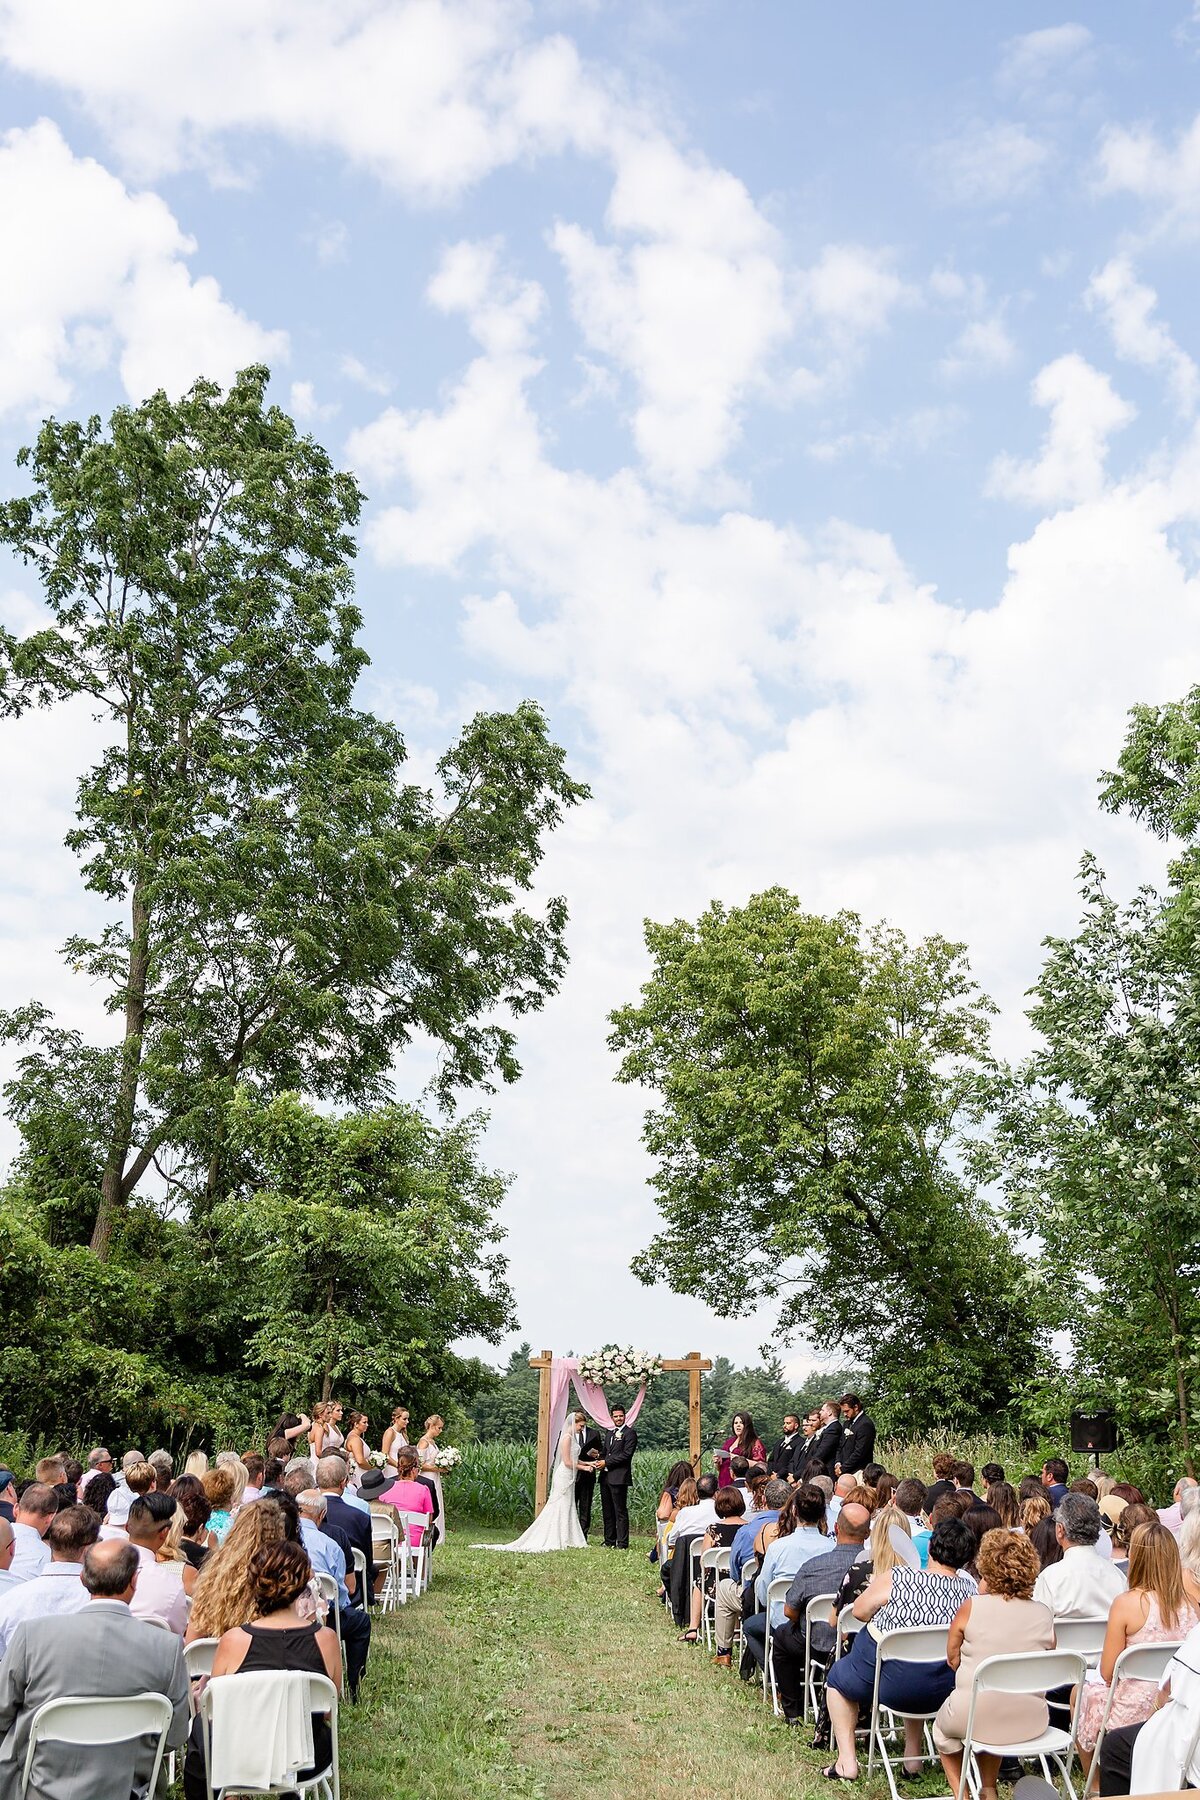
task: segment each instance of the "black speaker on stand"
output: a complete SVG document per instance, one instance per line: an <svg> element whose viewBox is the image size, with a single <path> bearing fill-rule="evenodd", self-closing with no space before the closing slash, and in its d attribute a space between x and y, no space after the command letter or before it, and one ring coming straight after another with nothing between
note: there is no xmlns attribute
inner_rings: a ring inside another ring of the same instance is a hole
<svg viewBox="0 0 1200 1800"><path fill-rule="evenodd" d="M1098 1466L1100 1457L1115 1452L1117 1445L1117 1427L1115 1415L1110 1409L1099 1409L1092 1411L1074 1410L1070 1416L1071 1447L1073 1452L1089 1454L1093 1457L1094 1466Z"/></svg>

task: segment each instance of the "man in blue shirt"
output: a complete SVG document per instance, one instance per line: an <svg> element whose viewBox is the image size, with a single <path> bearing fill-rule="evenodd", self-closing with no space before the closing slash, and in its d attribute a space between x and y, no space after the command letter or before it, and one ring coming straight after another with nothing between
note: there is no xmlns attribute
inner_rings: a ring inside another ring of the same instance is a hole
<svg viewBox="0 0 1200 1800"><path fill-rule="evenodd" d="M718 1581L715 1602L715 1636L718 1662L725 1666L729 1664L734 1633L743 1612L742 1597L743 1576L747 1562L752 1559L754 1542L764 1525L777 1521L793 1490L788 1482L781 1478L772 1478L764 1487L765 1510L752 1515L737 1533L731 1546L730 1575Z"/></svg>
<svg viewBox="0 0 1200 1800"><path fill-rule="evenodd" d="M325 1518L327 1504L326 1495L317 1489L305 1489L296 1496L300 1517L301 1540L314 1571L332 1576L337 1584L339 1622L346 1652L348 1685L351 1699L355 1699L365 1669L371 1634L371 1621L365 1606L353 1607L346 1583L347 1561L342 1549L321 1528Z"/></svg>
<svg viewBox="0 0 1200 1800"><path fill-rule="evenodd" d="M772 1631L773 1659L777 1691L785 1719L790 1724L799 1723L802 1714L806 1637L805 1609L810 1599L837 1592L846 1573L854 1565L870 1534L871 1517L865 1506L850 1502L839 1513L835 1545L803 1564L791 1584L784 1603L785 1620ZM833 1650L833 1629L826 1623L813 1623L813 1652L828 1656Z"/></svg>
<svg viewBox="0 0 1200 1800"><path fill-rule="evenodd" d="M823 1492L809 1483L794 1490L789 1506L796 1519L795 1528L785 1536L775 1538L767 1549L755 1582L755 1595L760 1607L767 1608L770 1585L783 1576L794 1577L807 1562L828 1552L832 1547L825 1532L825 1498ZM784 1621L784 1602L781 1598L770 1602L770 1619L764 1609L743 1621L743 1639L748 1652L760 1666L764 1665L766 1632Z"/></svg>

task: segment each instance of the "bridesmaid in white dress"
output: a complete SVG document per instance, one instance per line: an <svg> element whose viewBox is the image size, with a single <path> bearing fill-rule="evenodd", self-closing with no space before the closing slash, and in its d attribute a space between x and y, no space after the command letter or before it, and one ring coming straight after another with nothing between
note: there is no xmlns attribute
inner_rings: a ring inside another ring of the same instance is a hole
<svg viewBox="0 0 1200 1800"><path fill-rule="evenodd" d="M587 1542L576 1511L575 1487L577 1466L574 1451L573 1426L569 1421L561 1436L556 1456L554 1474L547 1502L531 1526L516 1540L509 1543L472 1546L508 1552L539 1553L568 1549L587 1549Z"/></svg>
<svg viewBox="0 0 1200 1800"><path fill-rule="evenodd" d="M407 1431L409 1420L409 1409L397 1406L392 1412L392 1422L385 1432L382 1443L382 1451L385 1459L384 1472L394 1477L397 1475L396 1458L398 1451L408 1445Z"/></svg>
<svg viewBox="0 0 1200 1800"><path fill-rule="evenodd" d="M313 1410L313 1421L309 1434L310 1445L315 1458L343 1448L345 1440L337 1425L344 1411L341 1403L330 1400L318 1404Z"/></svg>
<svg viewBox="0 0 1200 1800"><path fill-rule="evenodd" d="M439 1516L434 1531L433 1542L435 1546L446 1538L446 1519L444 1493L441 1476L436 1463L437 1440L444 1428L444 1420L438 1415L433 1415L426 1419L424 1432L418 1442L417 1448L421 1461L422 1474L431 1480L436 1488L439 1505Z"/></svg>

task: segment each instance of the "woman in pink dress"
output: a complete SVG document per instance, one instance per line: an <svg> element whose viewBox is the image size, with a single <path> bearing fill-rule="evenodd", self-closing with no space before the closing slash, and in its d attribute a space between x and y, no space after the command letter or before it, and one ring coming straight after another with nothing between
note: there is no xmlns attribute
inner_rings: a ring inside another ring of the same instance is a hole
<svg viewBox="0 0 1200 1800"><path fill-rule="evenodd" d="M747 1412L737 1412L733 1418L730 1436L723 1443L717 1465L719 1486L724 1487L732 1485L734 1480L731 1467L732 1456L740 1456L751 1462L766 1462L766 1451L756 1432L752 1417Z"/></svg>
<svg viewBox="0 0 1200 1800"><path fill-rule="evenodd" d="M1139 1525L1130 1541L1128 1590L1113 1602L1099 1668L1102 1681L1084 1683L1077 1746L1086 1776L1089 1769L1116 1660L1122 1651L1132 1645L1181 1640L1200 1620L1200 1595L1193 1577L1182 1568L1177 1541L1167 1528L1158 1522ZM1139 1723L1149 1717L1157 1691L1157 1682L1125 1678L1117 1683L1106 1729Z"/></svg>
<svg viewBox="0 0 1200 1800"><path fill-rule="evenodd" d="M417 1450L407 1446L397 1453L398 1477L378 1495L378 1502L405 1512L428 1514L432 1523L433 1501L428 1487L416 1479L420 1461ZM419 1547L424 1537L426 1526L413 1524L410 1528L410 1540L414 1547Z"/></svg>

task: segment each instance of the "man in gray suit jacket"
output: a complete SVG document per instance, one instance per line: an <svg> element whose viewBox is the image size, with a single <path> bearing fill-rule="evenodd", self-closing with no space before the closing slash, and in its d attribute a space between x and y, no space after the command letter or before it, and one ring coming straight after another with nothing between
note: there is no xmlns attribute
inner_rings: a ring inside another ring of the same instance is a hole
<svg viewBox="0 0 1200 1800"><path fill-rule="evenodd" d="M168 1742L175 1748L185 1743L188 1727L188 1683L179 1638L132 1616L128 1606L136 1587L138 1559L135 1547L116 1538L92 1546L85 1554L82 1580L91 1597L83 1612L31 1619L16 1626L0 1669L0 1800L18 1800L32 1717L44 1702L68 1696L126 1696L157 1692L171 1699L174 1709ZM122 1800L144 1795L153 1762L153 1739L144 1738L106 1746L77 1746L45 1741L36 1752L31 1773L31 1790L42 1800Z"/></svg>

